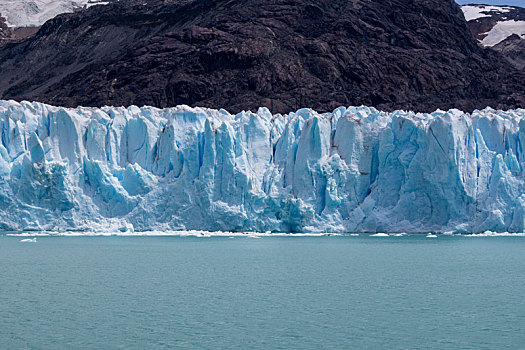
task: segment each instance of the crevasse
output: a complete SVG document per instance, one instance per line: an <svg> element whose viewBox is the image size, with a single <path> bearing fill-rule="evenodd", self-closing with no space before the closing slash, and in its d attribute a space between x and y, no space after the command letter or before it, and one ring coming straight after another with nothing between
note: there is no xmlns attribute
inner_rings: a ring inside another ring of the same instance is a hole
<svg viewBox="0 0 525 350"><path fill-rule="evenodd" d="M522 232L525 228L525 180L524 176L525 110L497 111L489 108L469 114L454 110L422 114L400 111L385 113L366 107L341 107L330 113L319 114L307 108L285 115L273 115L266 109L232 115L226 111L182 106L166 109L148 107L60 108L39 103L0 101L0 230L7 230L153 230L184 230L286 232L481 232Z"/></svg>

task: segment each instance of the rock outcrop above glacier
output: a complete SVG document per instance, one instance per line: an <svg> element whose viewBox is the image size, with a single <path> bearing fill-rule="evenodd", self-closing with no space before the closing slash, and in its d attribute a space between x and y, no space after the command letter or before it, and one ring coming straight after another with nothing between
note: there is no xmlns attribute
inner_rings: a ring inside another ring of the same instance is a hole
<svg viewBox="0 0 525 350"><path fill-rule="evenodd" d="M12 34L11 29L7 26L4 16L3 18L1 12L0 14L0 45L6 40L10 38Z"/></svg>
<svg viewBox="0 0 525 350"><path fill-rule="evenodd" d="M459 108L468 112L488 106L506 110L525 106L525 73L511 66L500 53L479 47L469 30L460 6L451 0L127 0L58 16L46 22L33 37L1 47L0 56L0 99L28 100L63 106L146 105L170 107L182 104L227 109L235 113L264 106L275 112L287 113L306 105L324 113L342 105L368 105L383 110L407 109L426 112L441 108Z"/></svg>
<svg viewBox="0 0 525 350"><path fill-rule="evenodd" d="M524 179L525 109L504 112L488 109L468 114L455 110L421 114L400 111L387 113L366 107L340 107L331 113L319 114L307 108L287 115L273 115L266 109L232 115L225 111L180 106L170 109L119 107L65 109L37 103L0 101L1 144L0 149L0 229L5 230L112 230L133 228L137 230L173 230L194 229L207 230L297 232L303 231L362 232L440 232L523 231L525 227L525 183Z"/></svg>

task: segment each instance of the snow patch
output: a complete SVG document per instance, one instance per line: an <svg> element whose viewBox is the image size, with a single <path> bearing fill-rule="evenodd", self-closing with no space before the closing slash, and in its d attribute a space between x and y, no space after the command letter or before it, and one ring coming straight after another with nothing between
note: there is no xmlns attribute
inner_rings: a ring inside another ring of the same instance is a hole
<svg viewBox="0 0 525 350"><path fill-rule="evenodd" d="M11 27L37 27L42 25L48 20L53 18L62 13L71 13L80 8L98 5L108 4L108 2L93 0L8 0L4 0L0 2L0 12L7 20L7 25Z"/></svg>
<svg viewBox="0 0 525 350"><path fill-rule="evenodd" d="M471 21L480 18L487 17L491 17L491 12L502 13L506 13L511 11L513 7L498 6L476 5L465 5L461 7L461 8L467 21Z"/></svg>
<svg viewBox="0 0 525 350"><path fill-rule="evenodd" d="M525 39L525 21L508 20L499 22L487 33L485 38L481 42L482 45L487 46L493 46L501 42L510 36L516 34Z"/></svg>
<svg viewBox="0 0 525 350"><path fill-rule="evenodd" d="M108 2L101 1L99 2L90 2L92 3L88 2L86 5L86 8L89 8L93 6L102 5L107 5L110 3Z"/></svg>

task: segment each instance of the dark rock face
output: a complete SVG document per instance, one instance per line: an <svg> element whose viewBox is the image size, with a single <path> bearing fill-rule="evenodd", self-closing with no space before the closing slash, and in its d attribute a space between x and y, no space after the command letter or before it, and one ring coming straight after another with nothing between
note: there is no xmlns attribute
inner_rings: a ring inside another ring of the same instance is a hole
<svg viewBox="0 0 525 350"><path fill-rule="evenodd" d="M525 39L520 38L518 35L514 34L498 44L493 47L493 49L502 53L512 66L513 65L516 69L525 70Z"/></svg>
<svg viewBox="0 0 525 350"><path fill-rule="evenodd" d="M6 19L0 14L0 45L1 45L9 39L11 38L12 34L12 32L10 28L9 29L6 23Z"/></svg>
<svg viewBox="0 0 525 350"><path fill-rule="evenodd" d="M33 100L68 106L86 105L90 106L144 104L162 107L184 104L228 109L232 112L266 106L275 112L287 112L305 105L322 111L341 105L368 105L387 110L400 108L426 111L456 107L467 111L489 105L496 108L525 107L525 73L510 69L499 53L479 47L469 31L460 8L451 0L216 0L147 1L125 0L105 6L98 6L69 15L62 15L46 23L36 35L19 43L8 44L0 50L0 97Z"/></svg>

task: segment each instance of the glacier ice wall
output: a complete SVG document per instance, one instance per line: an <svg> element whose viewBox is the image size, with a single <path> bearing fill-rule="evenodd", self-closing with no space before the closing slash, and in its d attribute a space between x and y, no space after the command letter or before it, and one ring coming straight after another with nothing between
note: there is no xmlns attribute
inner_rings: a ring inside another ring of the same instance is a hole
<svg viewBox="0 0 525 350"><path fill-rule="evenodd" d="M431 231L480 232L485 230L519 232L525 230L525 151L525 109L502 112L489 109L468 114L455 110L421 114L399 111L389 114L365 107L338 108L332 113L319 114L307 108L287 115L273 115L266 109L232 115L225 111L182 106L166 109L147 107L66 109L37 103L0 101L0 230L113 230L133 227L137 230L178 230L306 232L420 232Z"/></svg>

